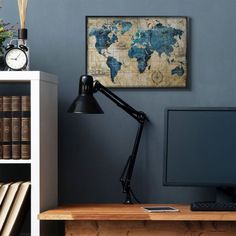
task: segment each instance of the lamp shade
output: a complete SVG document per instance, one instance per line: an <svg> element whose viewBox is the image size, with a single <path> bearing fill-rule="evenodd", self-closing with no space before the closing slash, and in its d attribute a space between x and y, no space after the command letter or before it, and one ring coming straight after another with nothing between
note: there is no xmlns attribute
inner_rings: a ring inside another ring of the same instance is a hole
<svg viewBox="0 0 236 236"><path fill-rule="evenodd" d="M72 113L76 113L95 114L102 114L104 113L100 106L96 100L93 95L94 91L93 82L93 77L88 75L84 75L80 77L79 89L79 93L78 95L71 105L68 110L68 112Z"/></svg>

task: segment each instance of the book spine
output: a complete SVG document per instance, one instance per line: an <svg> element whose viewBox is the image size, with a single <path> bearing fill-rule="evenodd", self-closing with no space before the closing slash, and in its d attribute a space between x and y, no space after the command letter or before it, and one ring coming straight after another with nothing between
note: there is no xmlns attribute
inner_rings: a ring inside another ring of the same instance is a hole
<svg viewBox="0 0 236 236"><path fill-rule="evenodd" d="M0 159L3 159L3 152L2 148L3 136L3 96L0 96Z"/></svg>
<svg viewBox="0 0 236 236"><path fill-rule="evenodd" d="M11 96L3 96L3 122L2 120L3 126L3 146L2 144L3 159L11 159L11 148L12 134L11 129L12 131L12 125L11 102Z"/></svg>
<svg viewBox="0 0 236 236"><path fill-rule="evenodd" d="M31 128L30 127L30 96L22 96L21 99L21 109L22 113L21 122L21 158L24 159L30 159L30 137Z"/></svg>
<svg viewBox="0 0 236 236"><path fill-rule="evenodd" d="M19 96L12 96L12 159L20 159L21 157L21 97Z"/></svg>

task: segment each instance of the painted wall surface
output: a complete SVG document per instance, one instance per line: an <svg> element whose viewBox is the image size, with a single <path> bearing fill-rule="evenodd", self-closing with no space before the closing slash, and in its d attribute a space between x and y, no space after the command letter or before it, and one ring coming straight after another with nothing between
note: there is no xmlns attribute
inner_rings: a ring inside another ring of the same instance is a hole
<svg viewBox="0 0 236 236"><path fill-rule="evenodd" d="M29 38L31 50L31 70L42 70L59 75L59 175L60 203L97 202L122 202L124 197L121 192L119 178L122 169L131 151L137 126L136 122L125 113L100 94L95 95L105 111L105 115L72 115L67 113L67 109L77 93L79 76L85 72L85 15L178 15L191 17L190 39L190 73L191 87L187 90L156 90L140 89L114 90L115 93L137 109L145 111L150 120L145 127L138 156L132 185L135 193L142 202L180 202L187 203L197 200L206 200L214 197L214 189L182 187L162 187L163 163L164 121L164 111L165 107L184 106L236 106L236 26L236 0L121 0L117 1L105 0L37 0L39 1L29 1L28 18ZM4 4L0 17L13 23L19 21L16 1L8 0Z"/></svg>

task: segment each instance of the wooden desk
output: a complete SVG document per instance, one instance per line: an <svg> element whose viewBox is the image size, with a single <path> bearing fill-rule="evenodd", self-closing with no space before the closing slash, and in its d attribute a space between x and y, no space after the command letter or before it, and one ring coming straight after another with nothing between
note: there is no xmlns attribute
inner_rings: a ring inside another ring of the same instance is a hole
<svg viewBox="0 0 236 236"><path fill-rule="evenodd" d="M195 236L199 235L204 236L236 236L236 212L191 212L188 205L175 205L167 204L178 208L181 212L167 213L149 213L144 211L140 206L152 206L157 204L137 204L133 205L113 204L80 204L78 205L73 205L63 206L50 210L44 212L39 215L39 220L61 220L65 221L65 236L97 236L95 235L103 236L152 236L156 235L165 236Z"/></svg>

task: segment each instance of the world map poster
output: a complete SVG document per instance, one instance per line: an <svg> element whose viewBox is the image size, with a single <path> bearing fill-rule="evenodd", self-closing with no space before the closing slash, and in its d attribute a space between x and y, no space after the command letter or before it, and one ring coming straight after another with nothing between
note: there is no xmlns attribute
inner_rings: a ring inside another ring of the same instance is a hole
<svg viewBox="0 0 236 236"><path fill-rule="evenodd" d="M87 48L87 74L91 75L102 84L107 87L126 88L181 88L186 87L188 75L187 58L187 27L188 19L184 17L102 17L88 16L86 20L87 40L86 44Z"/></svg>

